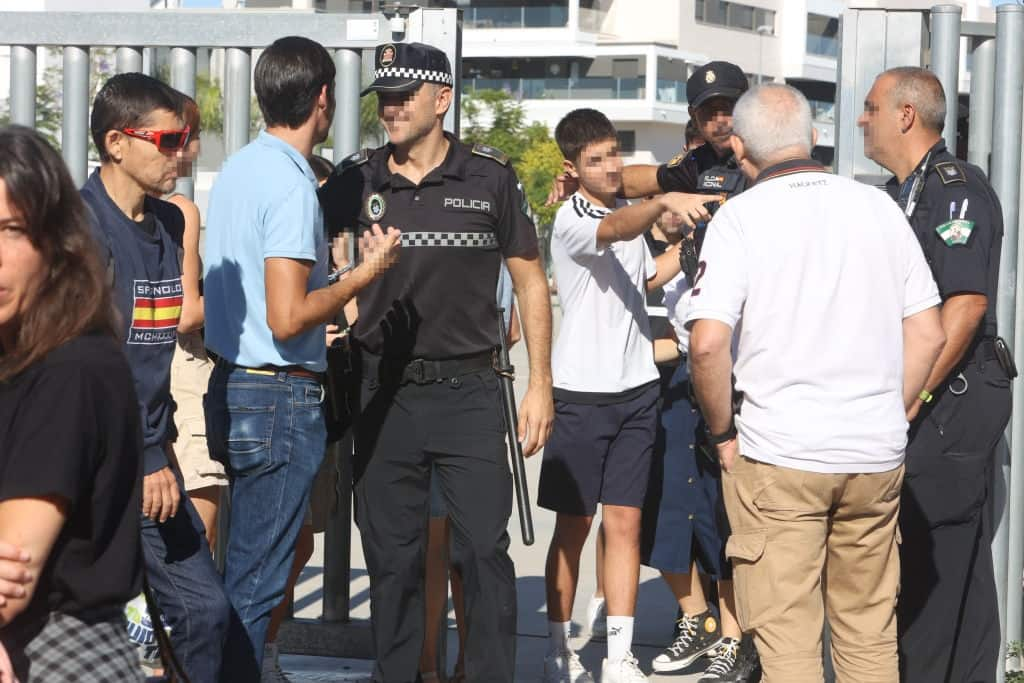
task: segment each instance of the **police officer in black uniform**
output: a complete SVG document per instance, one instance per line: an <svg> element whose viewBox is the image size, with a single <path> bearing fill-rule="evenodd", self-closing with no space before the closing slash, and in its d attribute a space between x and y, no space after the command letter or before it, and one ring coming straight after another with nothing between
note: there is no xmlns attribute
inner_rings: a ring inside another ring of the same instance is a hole
<svg viewBox="0 0 1024 683"><path fill-rule="evenodd" d="M391 142L384 147L355 154L341 163L320 193L329 230L363 230L375 223L397 226L403 232L400 262L358 296L359 315L352 332L361 376L361 413L356 420L356 512L371 581L371 609L377 660L374 681L390 683L416 682L424 632L423 582L431 467L436 469L452 523L453 563L460 568L464 583L467 626L465 670L469 682L512 682L515 657L516 599L514 567L508 553L512 491L499 386L493 363L499 334L495 295L500 263L504 257L515 287L530 356L530 382L520 410L520 436L526 456L538 451L549 434L553 415L550 366L551 310L546 277L540 264L535 227L528 216L523 191L505 155L491 147L466 145L443 131L442 122L453 96L451 67L444 53L428 45L396 43L377 47L374 83L366 90L379 93L378 113Z"/></svg>
<svg viewBox="0 0 1024 683"><path fill-rule="evenodd" d="M898 611L901 680L905 683L969 683L995 681L1000 643L996 589L990 551L991 527L985 508L995 448L1011 413L1010 382L1016 371L1005 344L998 338L995 305L1003 227L1000 203L981 169L954 158L941 138L946 101L940 81L928 70L906 67L881 73L866 98L864 112L857 123L864 129L866 155L896 175L887 187L904 211L919 240L943 298L942 322L948 340L919 398L907 414L911 424L900 516L902 580Z"/></svg>

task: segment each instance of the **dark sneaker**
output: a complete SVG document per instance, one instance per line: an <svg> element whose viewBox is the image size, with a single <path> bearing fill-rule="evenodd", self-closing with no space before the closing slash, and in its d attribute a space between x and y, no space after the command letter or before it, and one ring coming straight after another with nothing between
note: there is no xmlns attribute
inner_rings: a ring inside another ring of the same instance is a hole
<svg viewBox="0 0 1024 683"><path fill-rule="evenodd" d="M721 641L718 621L709 610L694 616L683 615L676 623L676 636L674 642L662 653L653 660L652 665L654 672L661 673L677 672L686 668L699 658L715 650Z"/></svg>
<svg viewBox="0 0 1024 683"><path fill-rule="evenodd" d="M744 636L742 640L730 638L724 638L718 648L714 660L697 683L758 683L761 679L761 669L757 652L752 640L749 636Z"/></svg>

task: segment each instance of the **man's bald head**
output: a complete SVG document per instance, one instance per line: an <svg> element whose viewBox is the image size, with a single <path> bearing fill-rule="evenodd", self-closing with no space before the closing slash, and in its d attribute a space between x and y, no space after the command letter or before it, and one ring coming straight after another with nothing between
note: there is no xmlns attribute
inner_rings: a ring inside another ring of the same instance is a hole
<svg viewBox="0 0 1024 683"><path fill-rule="evenodd" d="M946 113L946 99L943 87L936 75L930 71L919 67L897 67L884 72L878 77L888 79L890 87L889 92L890 103L896 110L908 105L913 108L919 121L925 128L941 134L944 128Z"/></svg>
<svg viewBox="0 0 1024 683"><path fill-rule="evenodd" d="M743 143L745 157L761 169L782 160L800 156L809 157L814 143L814 136L810 106L805 97L796 89L784 84L772 83L756 86L743 95L736 104L733 115L733 132Z"/></svg>

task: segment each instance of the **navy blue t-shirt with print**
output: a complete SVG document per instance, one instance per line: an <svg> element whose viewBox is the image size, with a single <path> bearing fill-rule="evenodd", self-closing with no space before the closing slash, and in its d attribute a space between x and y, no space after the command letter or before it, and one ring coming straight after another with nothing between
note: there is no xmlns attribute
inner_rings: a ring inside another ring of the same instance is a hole
<svg viewBox="0 0 1024 683"><path fill-rule="evenodd" d="M182 244L184 221L181 211L173 204L151 197L146 197L144 220L137 222L132 220L113 202L96 170L81 189L81 195L93 213L93 225L102 254L113 277L114 299L122 318L124 351L132 371L141 415L144 446L143 461L144 473L148 475L168 465L165 444L176 437L173 418L174 405L170 392L170 368L175 348L182 303L181 271L178 254Z"/></svg>

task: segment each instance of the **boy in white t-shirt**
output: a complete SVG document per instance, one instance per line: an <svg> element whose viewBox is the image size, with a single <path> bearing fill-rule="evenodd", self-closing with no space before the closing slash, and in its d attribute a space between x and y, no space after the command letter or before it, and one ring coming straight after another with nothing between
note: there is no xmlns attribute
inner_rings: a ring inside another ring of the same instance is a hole
<svg viewBox="0 0 1024 683"><path fill-rule="evenodd" d="M592 683L592 678L569 647L568 639L580 558L598 502L602 503L606 547L604 576L607 611L608 653L603 665L602 683L630 683L647 680L630 651L639 571L640 522L656 431L659 384L645 304L645 291L661 286L679 272L679 258L675 246L655 261L642 235L665 210L677 213L689 224L707 218L706 196L671 193L629 207L616 198L622 187L623 170L614 127L604 115L590 108L570 112L557 126L555 136L564 157L565 171L578 180L580 189L560 208L554 223L551 252L564 317L552 357L555 406L554 428L544 453L538 499L539 505L557 512L556 526L549 550L545 577L550 635L549 653L545 660L544 683Z"/></svg>

